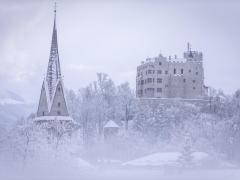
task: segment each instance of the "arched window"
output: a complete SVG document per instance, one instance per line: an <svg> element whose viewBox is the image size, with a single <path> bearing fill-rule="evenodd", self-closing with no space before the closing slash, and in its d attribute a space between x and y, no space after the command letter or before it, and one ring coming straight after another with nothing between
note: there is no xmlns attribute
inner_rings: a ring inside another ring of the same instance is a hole
<svg viewBox="0 0 240 180"><path fill-rule="evenodd" d="M57 111L57 115L61 115L61 112L59 111Z"/></svg>
<svg viewBox="0 0 240 180"><path fill-rule="evenodd" d="M60 107L61 103L59 101L58 103L58 107Z"/></svg>
<svg viewBox="0 0 240 180"><path fill-rule="evenodd" d="M174 68L174 74L176 74L176 68Z"/></svg>
<svg viewBox="0 0 240 180"><path fill-rule="evenodd" d="M45 114L45 112L42 112L42 116L46 115Z"/></svg>
<svg viewBox="0 0 240 180"><path fill-rule="evenodd" d="M183 74L183 69L181 69L181 74Z"/></svg>

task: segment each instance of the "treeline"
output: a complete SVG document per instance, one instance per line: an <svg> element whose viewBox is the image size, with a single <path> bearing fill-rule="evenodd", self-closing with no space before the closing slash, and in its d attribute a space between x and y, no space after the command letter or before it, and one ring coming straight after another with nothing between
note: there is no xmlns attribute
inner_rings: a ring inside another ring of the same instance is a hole
<svg viewBox="0 0 240 180"><path fill-rule="evenodd" d="M49 137L49 134L34 126L33 120L34 114L25 119L21 119L11 130L7 130L0 126L0 158L9 159L9 162L14 160L27 161L45 156L50 155L54 158L60 156L66 158L66 152L70 159L72 155L95 160L111 156L116 159L125 160L133 159L148 154L161 151L182 151L186 133L191 139L193 151L203 151L218 157L233 161L240 162L240 90L236 91L233 95L226 95L222 92L211 89L209 99L198 103L181 100L143 100L135 98L134 91L127 82L116 86L109 76L103 73L99 73L96 80L87 86L76 91L70 90L66 90L66 97L69 111L74 120L78 123L79 129L69 135L64 133L59 124L56 124L56 129L57 137ZM110 119L118 124L120 128L119 134L106 146L103 140L103 130L104 126Z"/></svg>
<svg viewBox="0 0 240 180"><path fill-rule="evenodd" d="M91 146L98 144L99 140L102 136L103 128L107 121L112 120L116 122L121 128L123 133L118 141L119 148L124 152L131 154L139 155L164 150L181 150L184 143L184 134L190 133L192 140L194 149L200 151L204 151L212 154L224 156L225 158L233 160L240 160L240 136L239 132L240 124L240 90L236 91L234 95L226 95L221 91L210 89L209 98L201 103L197 103L180 100L169 100L169 102L158 100L142 100L135 98L134 90L130 88L129 83L124 83L116 86L109 76L100 72L97 76L97 80L93 82L88 86L76 92L69 90L67 94L68 107L73 118L80 124L83 135L83 139L86 146Z"/></svg>

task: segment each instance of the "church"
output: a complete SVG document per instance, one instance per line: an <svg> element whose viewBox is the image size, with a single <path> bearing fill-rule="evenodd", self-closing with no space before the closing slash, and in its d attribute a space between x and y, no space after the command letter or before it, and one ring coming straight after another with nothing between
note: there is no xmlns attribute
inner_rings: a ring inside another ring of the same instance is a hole
<svg viewBox="0 0 240 180"><path fill-rule="evenodd" d="M56 17L56 9L55 7L54 14L54 22L52 36L51 46L49 59L46 76L44 78L42 85L38 107L35 120L37 122L52 122L58 120L56 121L72 122L73 120L69 115L65 96L64 91L62 75L60 65L57 36Z"/></svg>

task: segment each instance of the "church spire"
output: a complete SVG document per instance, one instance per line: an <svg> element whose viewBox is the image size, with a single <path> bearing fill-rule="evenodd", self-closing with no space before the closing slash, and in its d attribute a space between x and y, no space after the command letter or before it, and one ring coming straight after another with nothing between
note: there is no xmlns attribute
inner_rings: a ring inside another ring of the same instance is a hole
<svg viewBox="0 0 240 180"><path fill-rule="evenodd" d="M51 46L49 60L47 72L47 74L46 78L49 92L49 96L50 100L52 100L54 91L55 88L58 80L61 79L61 72L59 58L58 47L57 36L56 19L56 4L55 2L54 13L54 22L53 29Z"/></svg>

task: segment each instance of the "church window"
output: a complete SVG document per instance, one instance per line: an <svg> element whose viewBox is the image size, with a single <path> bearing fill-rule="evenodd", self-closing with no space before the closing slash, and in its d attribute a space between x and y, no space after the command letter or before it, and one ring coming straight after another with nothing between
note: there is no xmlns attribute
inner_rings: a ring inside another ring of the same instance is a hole
<svg viewBox="0 0 240 180"><path fill-rule="evenodd" d="M181 74L183 74L183 69L181 69Z"/></svg>
<svg viewBox="0 0 240 180"><path fill-rule="evenodd" d="M59 93L61 89L59 86L58 89Z"/></svg>
<svg viewBox="0 0 240 180"><path fill-rule="evenodd" d="M59 101L58 103L58 107L60 107L61 103Z"/></svg>
<svg viewBox="0 0 240 180"><path fill-rule="evenodd" d="M174 68L174 74L176 74L176 68Z"/></svg>
<svg viewBox="0 0 240 180"><path fill-rule="evenodd" d="M57 115L61 115L61 112L59 111L57 111Z"/></svg>

